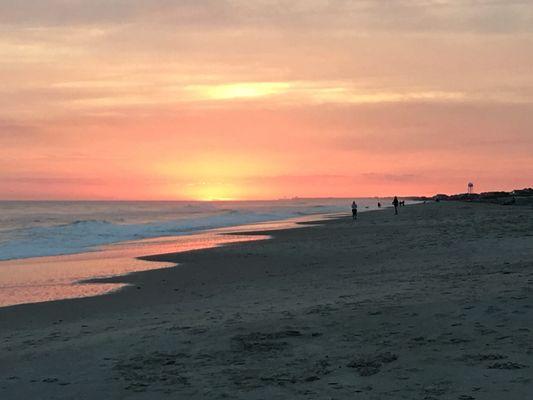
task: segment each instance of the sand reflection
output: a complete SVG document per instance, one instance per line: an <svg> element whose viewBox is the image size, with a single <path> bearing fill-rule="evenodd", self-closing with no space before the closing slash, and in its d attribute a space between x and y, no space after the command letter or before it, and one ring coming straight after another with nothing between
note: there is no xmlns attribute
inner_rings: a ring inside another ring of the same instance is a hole
<svg viewBox="0 0 533 400"><path fill-rule="evenodd" d="M4 306L100 295L122 288L124 284L104 283L80 283L81 281L127 274L132 272L172 267L172 263L146 261L135 258L146 255L179 252L209 248L235 242L258 240L268 238L268 236L226 235L210 232L186 236L179 236L128 242L102 247L97 251L70 255L32 258L0 262L0 306Z"/></svg>
<svg viewBox="0 0 533 400"><path fill-rule="evenodd" d="M95 251L70 255L31 258L5 261L0 261L0 307L12 305L100 295L122 288L126 284L84 282L99 278L104 278L123 275L134 272L172 267L173 263L147 261L136 258L143 256L199 250L239 242L262 240L269 239L268 235L246 234L253 231L286 229L299 227L298 223L322 219L326 217L314 215L286 220L223 228L182 236L174 236L123 242L102 247Z"/></svg>

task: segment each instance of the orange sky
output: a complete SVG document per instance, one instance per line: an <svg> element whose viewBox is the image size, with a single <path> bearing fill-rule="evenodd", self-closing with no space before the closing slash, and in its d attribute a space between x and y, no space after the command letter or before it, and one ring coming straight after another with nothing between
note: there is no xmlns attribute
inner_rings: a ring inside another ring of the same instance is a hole
<svg viewBox="0 0 533 400"><path fill-rule="evenodd" d="M533 5L527 1L481 0L342 1L308 0L279 1L165 0L2 0L0 10L0 199L231 199L428 194L465 191L467 181L473 181L479 191L533 187Z"/></svg>

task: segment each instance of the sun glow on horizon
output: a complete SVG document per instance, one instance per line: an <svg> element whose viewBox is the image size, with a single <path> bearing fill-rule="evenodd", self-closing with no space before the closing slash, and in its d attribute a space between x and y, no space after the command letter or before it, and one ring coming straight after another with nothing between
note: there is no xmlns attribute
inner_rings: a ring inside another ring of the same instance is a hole
<svg viewBox="0 0 533 400"><path fill-rule="evenodd" d="M189 198L199 201L228 201L243 200L242 194L242 190L236 185L223 182L202 182L197 184L189 184L185 191Z"/></svg>
<svg viewBox="0 0 533 400"><path fill-rule="evenodd" d="M0 199L166 199L241 200L301 197L450 193L464 190L465 183L473 179L481 190L508 190L531 186L533 181L533 4L524 1L488 0L427 1L363 2L311 0L301 1L190 1L146 0L124 1L6 0L1 3L0 74Z"/></svg>

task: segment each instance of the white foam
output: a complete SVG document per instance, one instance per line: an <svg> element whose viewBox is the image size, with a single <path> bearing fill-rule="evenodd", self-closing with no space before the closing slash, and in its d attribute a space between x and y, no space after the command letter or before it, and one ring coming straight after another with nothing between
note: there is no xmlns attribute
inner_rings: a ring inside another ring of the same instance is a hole
<svg viewBox="0 0 533 400"><path fill-rule="evenodd" d="M108 203L102 204L80 203L78 207L53 202L39 205L39 209L31 218L39 222L31 223L28 213L20 212L20 219L25 220L17 225L17 215L11 211L10 225L15 229L2 229L0 239L0 260L79 253L92 250L99 246L112 243L156 237L182 235L209 229L280 220L306 215L342 212L349 212L351 201L346 199L321 199L317 200L302 200L263 202L255 202L173 203ZM358 199L360 211L367 207L376 208L377 201L373 199Z"/></svg>

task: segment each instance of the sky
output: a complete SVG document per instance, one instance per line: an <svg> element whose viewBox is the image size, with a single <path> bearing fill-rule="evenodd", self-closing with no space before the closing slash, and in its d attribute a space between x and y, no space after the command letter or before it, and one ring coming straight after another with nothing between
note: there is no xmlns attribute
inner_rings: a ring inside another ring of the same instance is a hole
<svg viewBox="0 0 533 400"><path fill-rule="evenodd" d="M42 199L149 200L272 199L290 197L342 197L427 195L464 192L470 180L476 191L505 190L533 186L533 2L526 0L290 0L0 0L0 199Z"/></svg>

